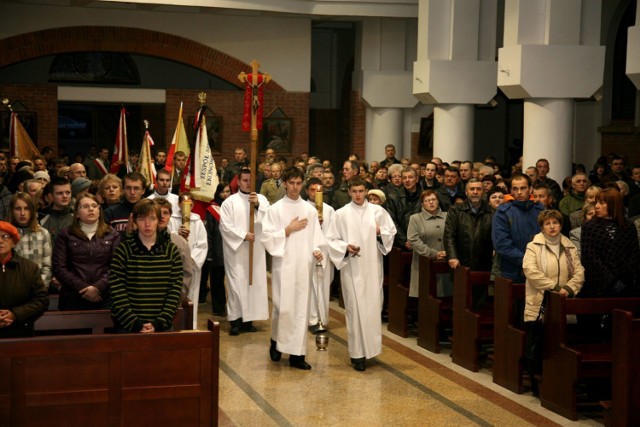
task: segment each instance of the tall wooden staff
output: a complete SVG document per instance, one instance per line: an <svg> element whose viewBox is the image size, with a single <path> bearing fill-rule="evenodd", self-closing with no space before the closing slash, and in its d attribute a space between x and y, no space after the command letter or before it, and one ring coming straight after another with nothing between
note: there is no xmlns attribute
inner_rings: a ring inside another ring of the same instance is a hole
<svg viewBox="0 0 640 427"><path fill-rule="evenodd" d="M243 126L243 131L250 131L251 148L250 151L250 192L256 192L256 167L257 153L258 131L262 129L262 113L263 109L262 96L262 85L269 82L272 79L268 73L259 74L258 69L260 65L257 60L251 60L252 72L248 76L245 72L241 72L237 77L241 82L246 84L244 103ZM252 286L253 270L253 251L254 247L253 242L249 242L249 282ZM251 202L250 213L250 217L249 232L253 234L254 228L255 204Z"/></svg>

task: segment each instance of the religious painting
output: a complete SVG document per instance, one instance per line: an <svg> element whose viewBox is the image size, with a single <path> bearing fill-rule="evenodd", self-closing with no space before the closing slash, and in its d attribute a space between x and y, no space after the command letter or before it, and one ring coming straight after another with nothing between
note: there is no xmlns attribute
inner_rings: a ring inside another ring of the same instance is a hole
<svg viewBox="0 0 640 427"><path fill-rule="evenodd" d="M213 154L217 155L221 154L222 136L222 116L212 116L206 115L206 124L208 140L210 148ZM190 116L185 123L188 138L190 143L195 143L195 132L193 126L195 120L195 116Z"/></svg>
<svg viewBox="0 0 640 427"><path fill-rule="evenodd" d="M29 111L21 111L17 112L19 120L34 144L37 144L37 113ZM8 110L1 112L0 119L0 148L5 149L9 149L9 140L10 124L11 112Z"/></svg>
<svg viewBox="0 0 640 427"><path fill-rule="evenodd" d="M291 153L291 133L292 119L288 118L263 118L262 141L262 151L269 149L274 149L276 153L289 154Z"/></svg>

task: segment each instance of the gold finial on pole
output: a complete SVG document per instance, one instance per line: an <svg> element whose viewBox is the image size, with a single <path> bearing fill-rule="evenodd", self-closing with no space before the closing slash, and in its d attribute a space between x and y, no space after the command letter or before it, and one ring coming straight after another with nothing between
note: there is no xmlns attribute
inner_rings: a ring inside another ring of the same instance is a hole
<svg viewBox="0 0 640 427"><path fill-rule="evenodd" d="M149 121L145 119L143 122L145 127L145 130L148 130L149 128Z"/></svg>
<svg viewBox="0 0 640 427"><path fill-rule="evenodd" d="M202 92L198 93L198 98L201 106L204 106L206 103L207 96L206 92Z"/></svg>

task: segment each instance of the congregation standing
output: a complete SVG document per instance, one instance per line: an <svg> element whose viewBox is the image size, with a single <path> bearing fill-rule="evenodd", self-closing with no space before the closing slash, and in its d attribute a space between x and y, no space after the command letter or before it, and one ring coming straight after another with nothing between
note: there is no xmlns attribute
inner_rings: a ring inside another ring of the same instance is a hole
<svg viewBox="0 0 640 427"><path fill-rule="evenodd" d="M548 176L552 165L544 158L528 168L520 162L510 168L501 168L490 155L483 162L435 158L423 163L397 158L394 144L387 144L382 161L363 162L354 154L343 162L339 171L328 161L304 153L291 164L269 147L258 168L256 189L250 188L250 161L244 148L235 149L233 164L224 158L218 166L219 184L215 196L202 212L183 216L184 205L193 203L188 194L178 194L187 156L177 151L172 172L164 168L168 153L159 149L154 159L156 182L150 185L137 169L137 155L111 175L108 149L93 150L96 154L68 166L48 153L30 160L0 156L0 216L0 254L6 285L21 278L21 289L10 295L0 289L0 336L33 335L33 322L47 306L43 294L59 293L59 308L66 310L111 309L119 331L150 333L171 330L173 318L182 298L194 302L194 324L196 328L198 303L204 303L210 291L212 314L228 319L230 336L258 331L254 321L272 320L268 356L277 363L285 352L290 366L304 370L312 369L305 357L309 332L329 323L329 300L338 293L344 298L350 361L356 371L366 371L366 361L380 354L384 310L383 280L388 267L386 256L392 249L413 253L409 297L418 299L419 257L447 261L451 270L463 266L527 284L527 300L521 320L531 322L537 314L544 289L556 290L571 297L625 297L638 295L640 286L640 166L628 167L619 155L598 159L591 172L577 164L565 187ZM438 278L438 295L452 295L452 286L448 274ZM535 348L528 356L530 372L538 375L540 355ZM268 271L271 278L271 314L269 310Z"/></svg>

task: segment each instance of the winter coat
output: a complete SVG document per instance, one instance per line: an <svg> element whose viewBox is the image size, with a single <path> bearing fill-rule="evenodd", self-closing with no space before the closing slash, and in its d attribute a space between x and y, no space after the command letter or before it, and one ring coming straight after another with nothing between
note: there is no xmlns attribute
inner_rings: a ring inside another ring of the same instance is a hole
<svg viewBox="0 0 640 427"><path fill-rule="evenodd" d="M568 238L561 236L560 243L559 257L548 247L543 233L538 233L527 246L523 261L523 268L526 278L526 299L524 315L524 321L535 321L539 312L545 290L559 291L564 288L572 298L580 291L584 282L584 269L580 261L576 248Z"/></svg>
<svg viewBox="0 0 640 427"><path fill-rule="evenodd" d="M39 265L19 255L14 250L12 258L3 266L0 272L0 309L12 311L16 318L12 325L4 328L0 328L0 338L30 337L34 335L33 324L38 317L47 309L49 303L47 290L42 280Z"/></svg>
<svg viewBox="0 0 640 427"><path fill-rule="evenodd" d="M447 213L447 218L445 223L444 248L447 254L447 259L458 259L463 266L468 267L473 271L491 271L493 247L491 237L493 209L484 200L476 213L473 212L468 202L452 206Z"/></svg>
<svg viewBox="0 0 640 427"><path fill-rule="evenodd" d="M109 287L109 268L116 248L120 241L120 234L112 230L100 238L94 235L91 240L79 237L69 232L69 229L63 229L58 235L55 245L55 250L53 254L53 273L61 284L59 306L60 310L85 310L107 308L110 296ZM103 301L99 303L93 303L83 298L78 292L89 286L95 286L99 291Z"/></svg>

